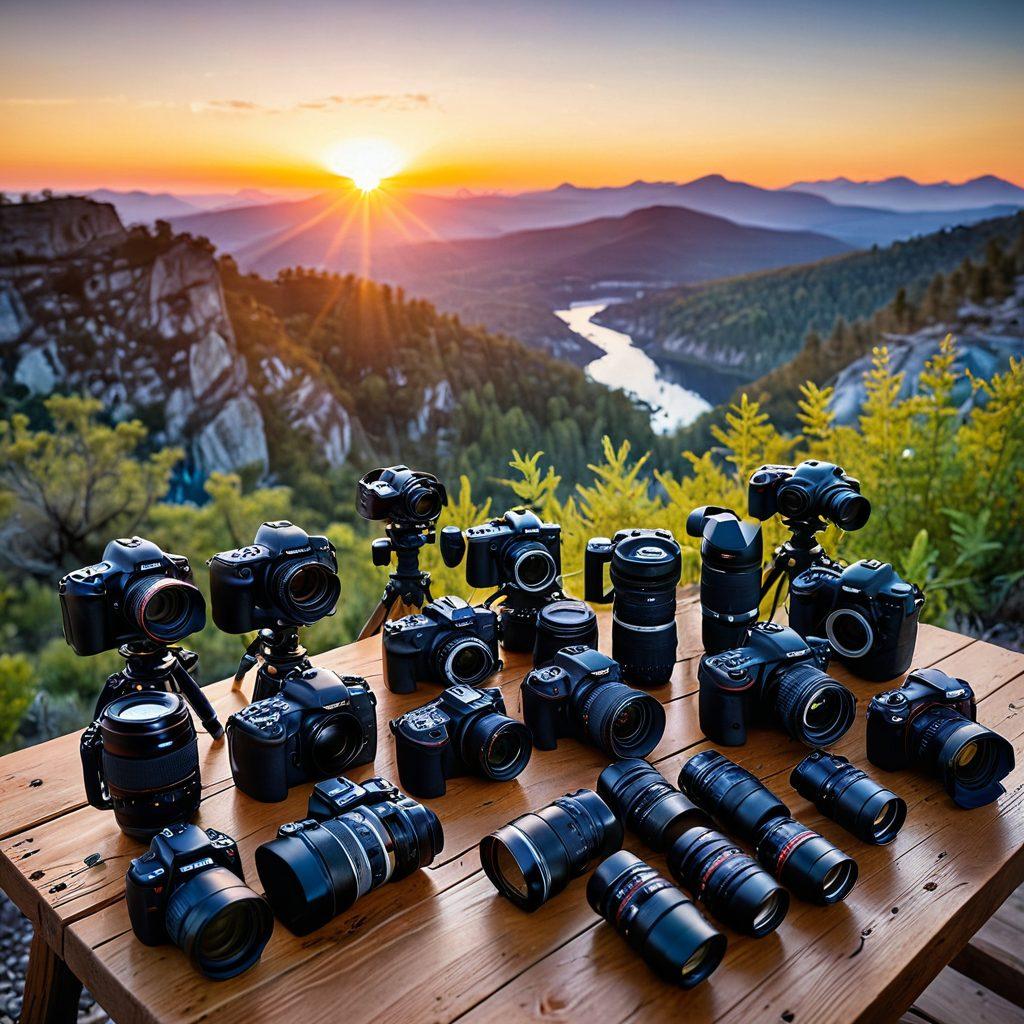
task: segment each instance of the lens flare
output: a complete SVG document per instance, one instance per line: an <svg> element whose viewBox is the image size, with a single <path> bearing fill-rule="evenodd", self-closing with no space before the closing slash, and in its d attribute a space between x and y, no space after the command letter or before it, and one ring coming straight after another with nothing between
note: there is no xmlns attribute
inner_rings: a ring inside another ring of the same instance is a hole
<svg viewBox="0 0 1024 1024"><path fill-rule="evenodd" d="M371 192L379 187L384 180L392 176L402 169L406 159L400 149L388 140L381 138L358 138L345 140L332 147L326 156L325 163L332 172L351 180L356 187L365 193Z"/></svg>

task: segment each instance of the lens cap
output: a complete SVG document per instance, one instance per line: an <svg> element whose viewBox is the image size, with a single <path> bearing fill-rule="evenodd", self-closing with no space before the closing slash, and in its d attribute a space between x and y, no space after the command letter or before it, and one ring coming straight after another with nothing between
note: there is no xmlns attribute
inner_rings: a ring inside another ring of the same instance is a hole
<svg viewBox="0 0 1024 1024"><path fill-rule="evenodd" d="M671 536L660 536L641 531L635 531L634 535L627 536L616 543L613 556L613 568L632 579L641 580L662 580L673 573L677 578L681 568L681 554L679 546Z"/></svg>

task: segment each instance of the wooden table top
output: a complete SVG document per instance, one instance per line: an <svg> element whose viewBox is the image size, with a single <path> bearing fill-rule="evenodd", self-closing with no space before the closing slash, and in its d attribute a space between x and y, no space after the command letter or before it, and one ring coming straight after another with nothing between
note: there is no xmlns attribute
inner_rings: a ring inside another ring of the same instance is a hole
<svg viewBox="0 0 1024 1024"><path fill-rule="evenodd" d="M999 803L967 813L954 807L937 780L915 773L883 774L866 763L863 712L869 697L885 687L833 670L859 697L857 724L833 749L888 783L910 805L907 823L890 847L866 846L820 814L788 786L789 771L807 750L776 731L758 731L746 746L725 752L767 782L800 819L856 858L860 879L847 901L825 909L795 900L778 932L757 940L729 933L726 958L709 980L689 992L660 981L585 901L585 877L533 914L524 914L496 894L480 868L477 845L483 834L580 786L592 788L607 760L598 751L566 739L555 752L536 752L524 773L510 784L454 779L445 797L429 802L444 823L445 850L432 867L374 891L321 930L299 940L278 924L259 965L233 980L212 983L196 973L176 947L145 948L131 932L123 895L127 863L145 848L118 832L111 814L85 805L76 733L0 758L0 884L118 1023L214 1021L220 1024L296 1021L565 1021L674 1021L682 1011L690 1021L852 1021L895 1020L1024 877L1024 656L930 626L921 627L914 666L934 665L970 681L979 699L979 720L1013 742L1018 761ZM225 745L200 732L204 796L198 823L224 830L239 841L248 882L259 889L252 853L283 822L304 817L309 786L296 787L283 804L258 804L233 787ZM680 596L680 656L670 684L653 692L666 704L667 732L651 758L672 783L682 762L708 745L698 728L696 668L701 651L698 607L693 592ZM368 677L378 696L379 747L376 763L351 772L357 781L378 773L398 781L387 720L432 698L432 687L404 697L391 694L382 683L379 637L317 656L316 664ZM512 654L498 680L511 714L521 716L519 688L527 658ZM223 720L247 701L225 681L206 689ZM664 871L665 861L628 832L625 846ZM602 617L602 647L610 641L607 614ZM97 853L101 862L86 868L84 858Z"/></svg>

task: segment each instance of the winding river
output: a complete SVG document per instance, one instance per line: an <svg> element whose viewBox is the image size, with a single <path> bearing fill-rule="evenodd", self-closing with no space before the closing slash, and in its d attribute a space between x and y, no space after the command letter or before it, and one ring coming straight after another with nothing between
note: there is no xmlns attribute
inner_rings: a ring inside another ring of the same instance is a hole
<svg viewBox="0 0 1024 1024"><path fill-rule="evenodd" d="M652 407L652 426L656 432L666 434L693 421L697 416L711 408L710 404L697 393L665 379L654 361L642 350L633 345L630 336L592 322L592 318L605 309L608 303L580 303L554 313L572 330L601 349L605 353L587 365L585 371L591 379L628 392Z"/></svg>

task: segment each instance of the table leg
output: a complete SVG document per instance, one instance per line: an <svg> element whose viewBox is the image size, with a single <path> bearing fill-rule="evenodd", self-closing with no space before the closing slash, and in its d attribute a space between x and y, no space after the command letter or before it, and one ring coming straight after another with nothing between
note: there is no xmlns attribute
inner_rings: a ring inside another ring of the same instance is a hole
<svg viewBox="0 0 1024 1024"><path fill-rule="evenodd" d="M23 1010L18 1024L73 1024L77 1019L78 1004L83 985L69 969L66 964L39 935L35 934L32 941L25 984Z"/></svg>

